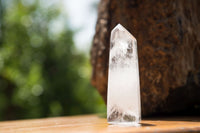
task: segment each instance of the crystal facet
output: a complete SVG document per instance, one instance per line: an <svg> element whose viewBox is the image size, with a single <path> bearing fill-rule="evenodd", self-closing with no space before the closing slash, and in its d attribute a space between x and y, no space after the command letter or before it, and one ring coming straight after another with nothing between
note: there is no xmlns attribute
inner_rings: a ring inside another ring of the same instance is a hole
<svg viewBox="0 0 200 133"><path fill-rule="evenodd" d="M139 73L138 64L137 43L135 37L132 36L122 25L118 24L111 32L110 47L109 62L108 85L107 109L107 117L108 123L112 124L131 125L136 125L140 122L141 116L141 109L140 94Z"/></svg>

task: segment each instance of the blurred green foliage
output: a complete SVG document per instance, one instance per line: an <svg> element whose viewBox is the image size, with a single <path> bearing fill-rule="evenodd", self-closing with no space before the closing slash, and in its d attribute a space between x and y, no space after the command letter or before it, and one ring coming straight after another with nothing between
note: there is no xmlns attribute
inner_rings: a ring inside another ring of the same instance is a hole
<svg viewBox="0 0 200 133"><path fill-rule="evenodd" d="M0 120L13 119L19 119L45 117L53 116L70 115L101 112L105 110L105 105L96 90L91 86L89 81L91 70L88 58L85 53L82 53L75 48L73 41L73 37L74 33L73 29L70 29L65 17L67 16L60 12L59 5L55 5L48 4L48 1L40 0L0 0Z"/></svg>

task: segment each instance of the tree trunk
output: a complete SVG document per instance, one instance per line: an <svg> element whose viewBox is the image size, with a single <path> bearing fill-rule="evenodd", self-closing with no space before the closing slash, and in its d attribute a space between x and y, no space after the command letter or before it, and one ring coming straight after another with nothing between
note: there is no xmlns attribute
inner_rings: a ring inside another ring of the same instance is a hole
<svg viewBox="0 0 200 133"><path fill-rule="evenodd" d="M101 0L98 11L98 18L96 26L96 33L94 37L91 52L91 61L93 70L92 79L92 83L99 91L105 101L107 96L108 59L109 57L109 42L111 29L112 30L119 22L125 27L137 38L138 47L141 91L142 109L142 115L166 113L172 113L185 110L189 108L198 109L200 108L200 35L200 0L187 1L173 0L166 1L158 0Z"/></svg>

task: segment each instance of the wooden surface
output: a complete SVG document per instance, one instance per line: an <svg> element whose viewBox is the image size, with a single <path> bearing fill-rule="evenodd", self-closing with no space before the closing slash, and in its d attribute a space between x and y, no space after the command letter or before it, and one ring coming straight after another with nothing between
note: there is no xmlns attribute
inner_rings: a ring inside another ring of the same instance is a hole
<svg viewBox="0 0 200 133"><path fill-rule="evenodd" d="M61 133L84 132L138 132L190 132L200 132L200 117L170 117L160 118L162 117L150 119L152 118L149 118L141 121L141 127L122 127L110 125L108 125L106 120L105 118L101 118L96 115L83 115L81 116L59 117L54 118L38 119L28 120L8 121L0 122L0 133L39 133L37 132L44 133L58 133L56 132Z"/></svg>

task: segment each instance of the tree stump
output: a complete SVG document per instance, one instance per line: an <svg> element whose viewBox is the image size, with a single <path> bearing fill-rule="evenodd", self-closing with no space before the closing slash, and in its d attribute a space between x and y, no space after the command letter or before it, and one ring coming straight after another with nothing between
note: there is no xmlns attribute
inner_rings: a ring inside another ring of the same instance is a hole
<svg viewBox="0 0 200 133"><path fill-rule="evenodd" d="M96 32L93 40L93 44L91 50L91 61L93 70L92 77L92 83L98 90L106 103L107 91L108 68L110 31L120 22L125 27L136 37L138 44L139 65L140 73L141 94L142 106L142 116L153 114L168 113L172 113L186 110L191 108L196 109L200 109L200 7L200 0L185 1L173 0L166 1L158 0L101 0L98 10L98 18L96 26Z"/></svg>

